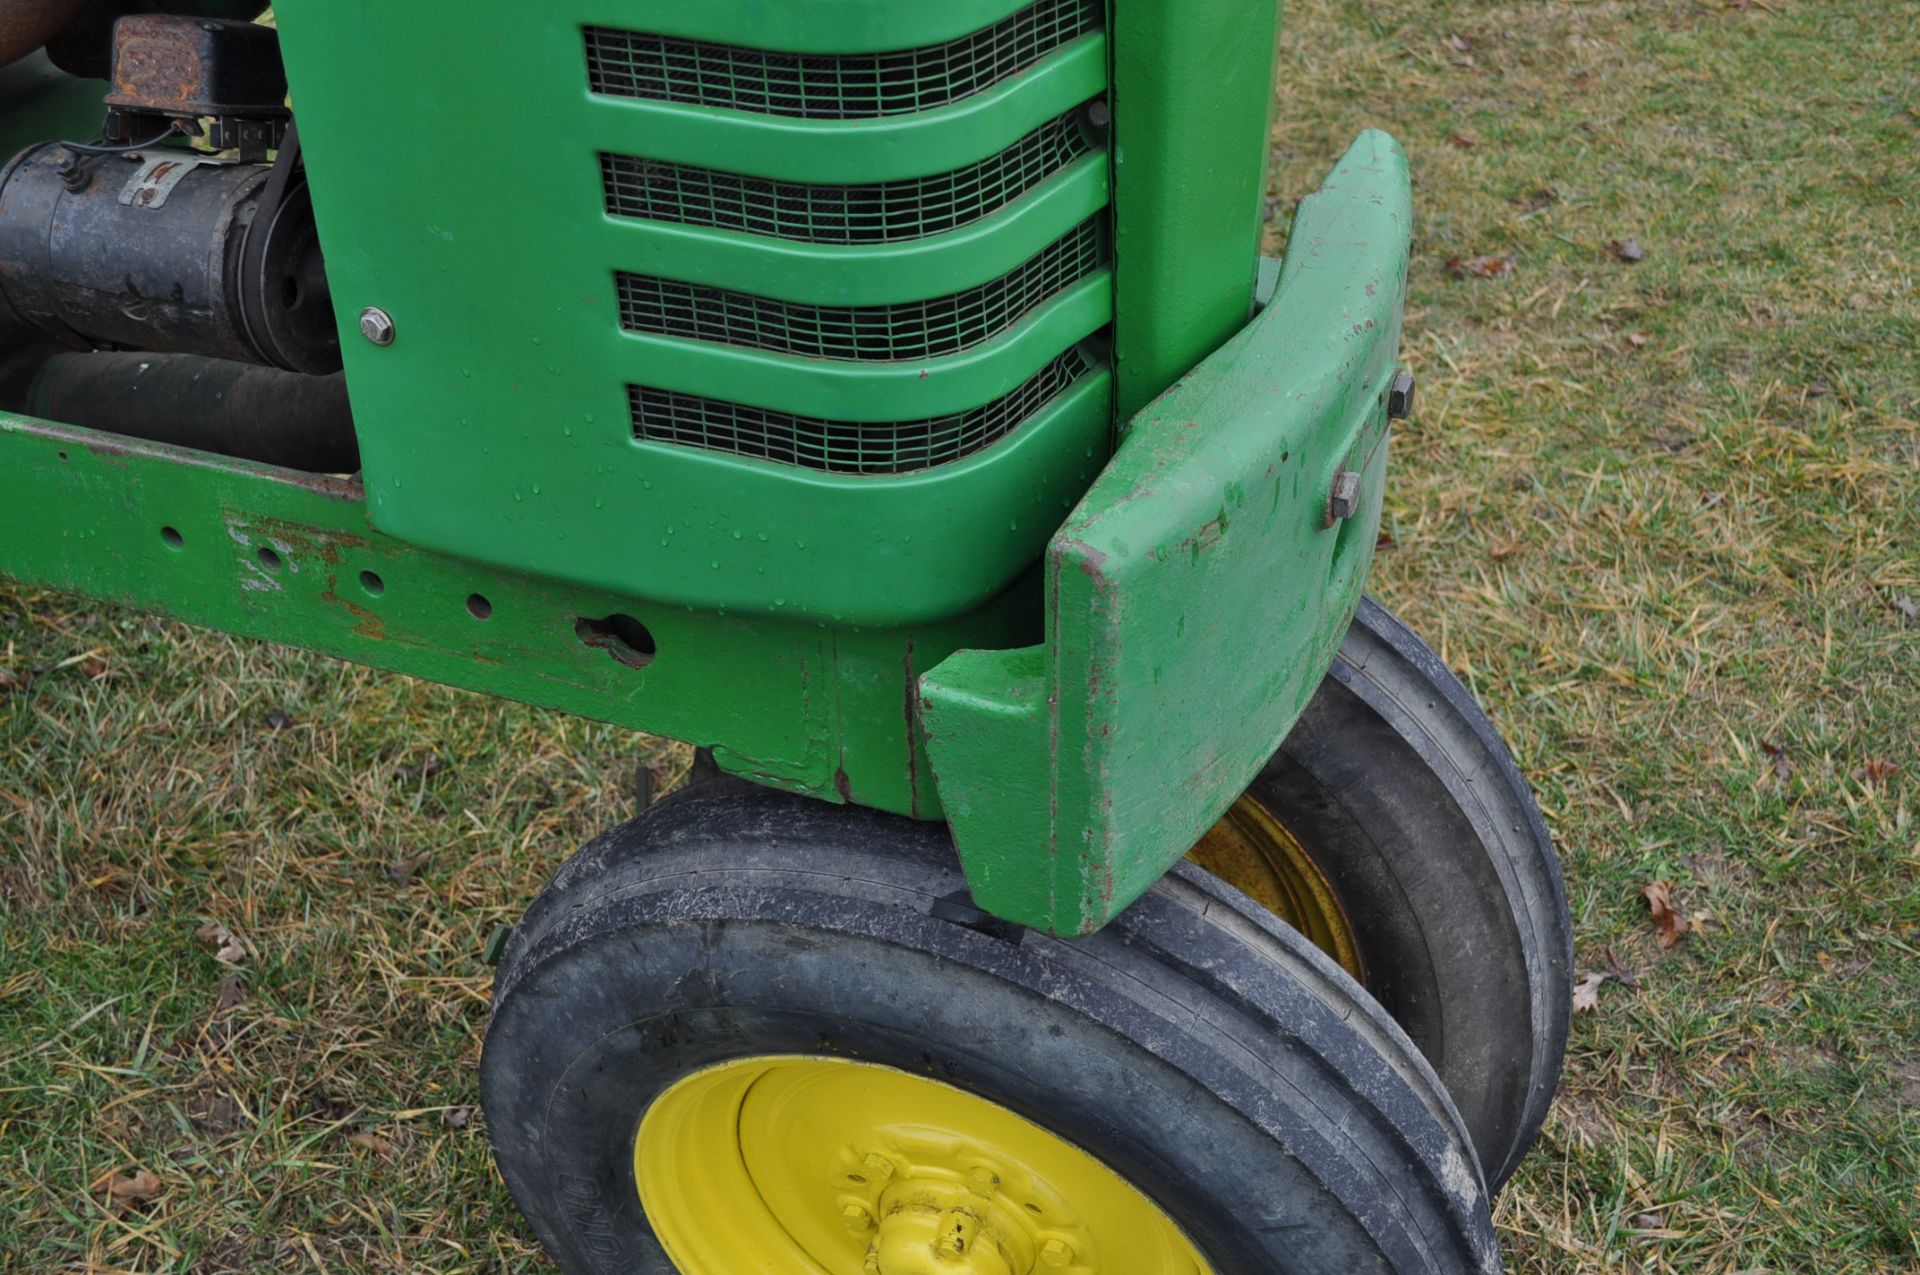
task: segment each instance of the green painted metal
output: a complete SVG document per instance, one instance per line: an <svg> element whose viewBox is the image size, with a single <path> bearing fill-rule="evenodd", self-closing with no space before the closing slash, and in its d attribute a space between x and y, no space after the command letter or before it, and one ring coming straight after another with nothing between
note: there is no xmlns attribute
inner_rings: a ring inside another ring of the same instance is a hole
<svg viewBox="0 0 1920 1275"><path fill-rule="evenodd" d="M1027 569L1110 449L1111 387L1100 348L1088 346L1093 370L995 444L940 467L903 475L831 474L722 450L638 438L629 386L707 398L791 417L882 426L949 416L996 403L1111 321L1111 282L1103 269L1012 319L992 340L939 358L830 360L622 330L615 278L623 270L834 307L940 300L1001 277L1105 205L1098 152L989 217L920 242L808 244L609 215L602 155L701 165L721 172L820 183L865 183L945 173L993 156L1107 88L1107 38L1096 28L950 102L873 118L815 118L594 92L589 50L597 27L687 39L792 51L834 56L929 47L1062 0L909 5L850 0L795 6L667 0L562 0L537 6L500 0L286 0L276 7L361 436L369 520L384 533L454 556L656 603L880 627L920 623L984 604ZM368 145L366 102L376 99L409 128L448 140L432 146ZM369 305L392 315L398 339L383 349L359 339L354 320Z"/></svg>
<svg viewBox="0 0 1920 1275"><path fill-rule="evenodd" d="M817 797L951 821L975 898L992 913L1064 934L1097 929L1182 855L1280 740L1331 660L1369 566L1386 458L1384 399L1398 343L1410 208L1404 155L1383 134L1365 134L1299 214L1285 262L1255 270L1275 21L1271 0L1123 0L1101 30L1098 0L811 0L553 0L283 0L277 9L348 367L364 480L307 476L0 414L0 571L15 579L712 746L725 769ZM1064 120L1082 131L997 203L863 231L846 219L886 189L952 189ZM677 165L689 192L799 183L772 223L702 224L620 207L616 179L660 181L653 165ZM100 89L45 78L0 115L0 142L92 129ZM714 43L696 102L636 89L668 40ZM989 70L937 101L900 98L899 66L943 92L944 56L914 53L959 41ZM1006 280L1089 224L1100 251L1028 296ZM1067 32L1024 63L981 35L1057 18ZM1341 465L1363 474L1357 516L1327 526L1326 494ZM725 454L752 430L816 431L817 448ZM389 145L368 134L369 104L436 145ZM398 338L385 348L361 341L355 319L369 305L391 314ZM617 613L644 627L652 652L623 648L603 622ZM885 441L967 429L976 439L940 449ZM657 428L691 401L699 431ZM1111 129L1084 111L1112 84ZM759 75L730 108L726 74ZM896 106L848 113L877 92Z"/></svg>
<svg viewBox="0 0 1920 1275"><path fill-rule="evenodd" d="M108 602L711 746L723 767L775 786L923 817L940 815L913 717L914 676L966 640L1023 641L1037 626L1037 609L1025 590L950 621L900 630L862 631L664 606L457 560L384 536L368 526L359 484L276 469L0 413L0 466L7 474L8 497L0 503L0 572L23 584L77 591ZM642 669L619 662L576 623L629 614L651 633L657 652Z"/></svg>
<svg viewBox="0 0 1920 1275"><path fill-rule="evenodd" d="M575 8L579 22L612 27L635 26L635 12L647 14L646 28L681 37L764 48L821 53L880 51L937 43L961 37L988 26L1023 8L1029 0L941 0L940 4L903 5L897 0L809 0L805 4L769 3L765 0L701 0L696 4L641 4L631 0L584 0Z"/></svg>
<svg viewBox="0 0 1920 1275"><path fill-rule="evenodd" d="M1097 930L1161 876L1229 806L1284 737L1329 666L1364 586L1376 536L1386 461L1386 398L1398 349L1412 216L1406 156L1389 136L1367 132L1298 211L1272 303L1228 343L1135 418L1114 458L1049 545L1044 565L1045 643L1020 650L958 652L921 678L923 711L936 778L976 902L995 914L1064 935ZM1361 473L1363 496L1355 516L1329 523L1328 492L1341 467Z"/></svg>
<svg viewBox="0 0 1920 1275"><path fill-rule="evenodd" d="M652 221L615 219L624 268L646 273L667 273L698 283L797 300L815 300L824 272L836 269L832 299L842 304L871 305L902 299L901 279L915 280L940 295L959 292L987 276L1004 272L1107 206L1110 170L1104 154L1086 156L1013 204L980 221L938 234L866 246L851 262L838 247Z"/></svg>
<svg viewBox="0 0 1920 1275"><path fill-rule="evenodd" d="M623 334L622 369L638 383L667 390L710 395L723 386L726 401L845 421L885 422L962 411L987 403L1014 387L1061 352L1095 334L1108 323L1111 307L1109 278L1104 269L1067 290L992 339L965 351L943 357L869 362L773 354L732 344L632 333Z"/></svg>
<svg viewBox="0 0 1920 1275"><path fill-rule="evenodd" d="M568 114L578 118L586 140L604 152L629 153L763 175L814 181L866 181L922 175L976 161L1044 120L1104 92L1108 86L1108 45L1097 34L1076 42L1038 66L997 87L952 104L909 115L854 121L764 117L671 104L598 97L574 105ZM654 21L652 14L637 8L627 23ZM576 47L566 66L578 79Z"/></svg>
<svg viewBox="0 0 1920 1275"><path fill-rule="evenodd" d="M1116 412L1125 422L1241 328L1251 311L1261 225L1278 15L1275 0L1122 0L1114 5L1113 134L1116 279Z"/></svg>

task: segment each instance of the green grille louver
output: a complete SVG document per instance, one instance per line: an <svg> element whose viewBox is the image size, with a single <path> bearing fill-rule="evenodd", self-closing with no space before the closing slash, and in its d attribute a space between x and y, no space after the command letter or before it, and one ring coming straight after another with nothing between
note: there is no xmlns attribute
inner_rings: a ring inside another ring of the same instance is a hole
<svg viewBox="0 0 1920 1275"><path fill-rule="evenodd" d="M968 97L1023 70L1072 41L1101 28L1106 0L1041 0L984 30L940 45L889 52L835 55L797 54L602 27L586 29L590 88L600 94L812 119L858 119L929 110Z"/></svg>
<svg viewBox="0 0 1920 1275"><path fill-rule="evenodd" d="M1005 276L958 294L885 306L856 307L809 305L623 272L617 277L623 326L630 330L819 358L885 361L910 360L955 354L987 340L1102 268L1103 260L1097 222L1088 221Z"/></svg>
<svg viewBox="0 0 1920 1275"><path fill-rule="evenodd" d="M601 155L607 211L616 216L712 228L797 241L828 244L886 243L943 233L998 212L1093 150L1076 109L1049 121L1007 149L967 167L930 176L860 184L822 184L764 179L743 174L624 155Z"/></svg>
<svg viewBox="0 0 1920 1275"><path fill-rule="evenodd" d="M889 475L921 471L960 460L1000 440L1094 369L1077 350L1068 350L1007 395L970 411L899 422L854 422L820 419L643 386L628 386L634 438L724 452L835 473Z"/></svg>
<svg viewBox="0 0 1920 1275"><path fill-rule="evenodd" d="M589 87L603 98L623 98L670 134L682 122L716 130L712 157L598 150L604 210L633 236L636 260L613 270L619 327L637 339L627 385L634 438L842 474L904 474L951 464L1009 435L1094 367L1078 346L1110 318L1107 218L1078 200L1105 192L1088 163L1103 147L1084 93L1029 113L1002 109L970 130L981 145L963 165L964 149L918 171L873 129L949 129L954 102L1006 103L1098 52L1105 0L1034 0L990 25L942 43L877 52L782 52L670 33L585 27ZM822 166L842 182L809 181L780 153L754 147L792 129L845 144ZM870 161L877 180L857 180ZM741 269L757 257L766 271Z"/></svg>

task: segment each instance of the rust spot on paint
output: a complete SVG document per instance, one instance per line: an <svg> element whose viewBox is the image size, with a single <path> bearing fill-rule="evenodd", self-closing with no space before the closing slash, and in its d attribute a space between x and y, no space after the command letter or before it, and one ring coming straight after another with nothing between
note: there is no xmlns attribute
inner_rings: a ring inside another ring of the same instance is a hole
<svg viewBox="0 0 1920 1275"><path fill-rule="evenodd" d="M364 548L367 542L364 537L275 518L247 514L242 510L227 509L230 524L235 518L243 518L249 530L302 557L315 557L330 567L338 567L343 560L343 549Z"/></svg>
<svg viewBox="0 0 1920 1275"><path fill-rule="evenodd" d="M843 764L836 766L834 777L834 787L843 802L851 804L854 799L851 791L850 780Z"/></svg>
<svg viewBox="0 0 1920 1275"><path fill-rule="evenodd" d="M384 618L377 613L357 605L339 596L330 586L321 596L322 602L340 605L355 621L353 632L358 636L374 641L386 641Z"/></svg>

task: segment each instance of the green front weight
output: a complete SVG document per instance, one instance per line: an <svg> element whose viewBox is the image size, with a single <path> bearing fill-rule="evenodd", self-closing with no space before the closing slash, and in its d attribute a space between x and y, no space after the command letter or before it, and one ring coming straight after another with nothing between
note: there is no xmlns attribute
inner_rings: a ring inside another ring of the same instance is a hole
<svg viewBox="0 0 1920 1275"><path fill-rule="evenodd" d="M937 781L976 901L991 913L1059 934L1096 931L1155 882L1230 805L1283 739L1330 665L1363 589L1376 537L1386 460L1387 412L1404 302L1412 204L1405 155L1385 133L1367 132L1354 145L1319 192L1301 204L1272 301L1248 327L1134 419L1117 454L1049 546L1044 565L1045 643L1015 651L960 651L921 679L923 714ZM1335 487L1354 493L1344 518L1332 510Z"/></svg>

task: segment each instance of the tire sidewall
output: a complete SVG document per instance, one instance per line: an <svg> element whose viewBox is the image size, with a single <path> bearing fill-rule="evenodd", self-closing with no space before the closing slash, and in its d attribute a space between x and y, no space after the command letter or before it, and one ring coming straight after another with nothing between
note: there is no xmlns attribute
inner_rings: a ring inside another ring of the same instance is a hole
<svg viewBox="0 0 1920 1275"><path fill-rule="evenodd" d="M1218 1027L1179 1003L1177 980L1156 991L1105 963L1137 964L1120 931L1071 945L1029 934L1011 943L887 904L733 885L645 894L601 904L589 918L569 919L522 954L522 972L491 1023L481 1076L500 1167L542 1239L570 1272L674 1271L646 1223L633 1172L634 1137L645 1111L677 1079L730 1059L781 1054L855 1059L932 1077L994 1102L1058 1134L1144 1190L1203 1250L1217 1275L1404 1268L1379 1250L1338 1200L1376 1197L1388 1143L1402 1128L1353 1129L1351 1109L1289 1110L1274 1101L1276 1067L1297 1069L1282 1085L1312 1085L1329 1060L1306 1051L1257 1057L1261 1033L1226 1016ZM1447 1137L1428 1109L1407 1109L1378 1124L1432 1122L1432 1137ZM1454 1186L1474 1196L1478 1175L1466 1168Z"/></svg>

